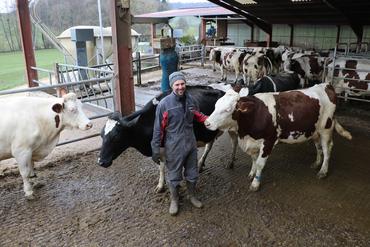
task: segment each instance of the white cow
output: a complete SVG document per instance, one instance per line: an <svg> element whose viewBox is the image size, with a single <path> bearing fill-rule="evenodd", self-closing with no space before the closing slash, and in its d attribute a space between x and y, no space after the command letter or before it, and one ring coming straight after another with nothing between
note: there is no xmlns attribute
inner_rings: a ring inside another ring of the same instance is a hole
<svg viewBox="0 0 370 247"><path fill-rule="evenodd" d="M68 94L64 94L62 98L13 97L9 97L0 99L0 160L6 159L14 157L18 164L19 170L23 180L25 196L29 199L33 199L33 188L28 178L35 176L34 169L34 161L39 161L46 157L54 148L58 142L60 133L64 128L78 128L84 130L90 129L93 125L83 112L81 108L81 103L73 92Z"/></svg>

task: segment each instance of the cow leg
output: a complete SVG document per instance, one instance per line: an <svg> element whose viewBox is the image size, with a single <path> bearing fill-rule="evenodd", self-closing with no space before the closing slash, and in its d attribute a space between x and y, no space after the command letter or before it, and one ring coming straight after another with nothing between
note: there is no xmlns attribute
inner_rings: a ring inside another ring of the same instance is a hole
<svg viewBox="0 0 370 247"><path fill-rule="evenodd" d="M322 148L319 137L318 139L314 139L314 143L316 148L316 161L311 165L312 166L310 167L315 169L319 167L322 162L322 158L323 152Z"/></svg>
<svg viewBox="0 0 370 247"><path fill-rule="evenodd" d="M34 163L32 160L29 168L30 168L29 178L33 178L37 177L37 176L34 170Z"/></svg>
<svg viewBox="0 0 370 247"><path fill-rule="evenodd" d="M244 85L247 85L247 78L245 73L243 73L243 77Z"/></svg>
<svg viewBox="0 0 370 247"><path fill-rule="evenodd" d="M256 173L256 161L258 157L258 155L253 155L255 154L251 155L252 162L252 166L250 172L248 176L248 178L251 182L253 180Z"/></svg>
<svg viewBox="0 0 370 247"><path fill-rule="evenodd" d="M232 154L230 162L226 164L225 168L230 169L232 169L234 165L235 158L237 146L238 144L238 140L237 133L233 131L229 131L228 133L231 139L232 145Z"/></svg>
<svg viewBox="0 0 370 247"><path fill-rule="evenodd" d="M159 179L158 184L155 189L156 194L157 193L161 193L164 192L164 188L165 174L165 163L161 161L159 167Z"/></svg>
<svg viewBox="0 0 370 247"><path fill-rule="evenodd" d="M221 72L221 81L225 80L224 79L224 74L225 72L223 67L221 64L220 68Z"/></svg>
<svg viewBox="0 0 370 247"><path fill-rule="evenodd" d="M28 200L34 199L32 184L30 182L29 178L31 174L32 156L32 151L30 150L22 150L24 151L17 152L13 155L15 158L18 164L18 166L23 182L25 195Z"/></svg>
<svg viewBox="0 0 370 247"><path fill-rule="evenodd" d="M234 83L236 83L238 79L239 75L239 71L235 71L235 79Z"/></svg>
<svg viewBox="0 0 370 247"><path fill-rule="evenodd" d="M329 161L333 145L332 136L332 129L331 131L321 135L321 143L323 151L323 162L320 170L317 175L320 179L325 177L327 176Z"/></svg>
<svg viewBox="0 0 370 247"><path fill-rule="evenodd" d="M214 140L210 142L205 145L204 151L201 157L198 162L198 168L199 172L202 172L204 167L206 158L207 158L208 154L212 148L214 141Z"/></svg>
<svg viewBox="0 0 370 247"><path fill-rule="evenodd" d="M256 191L259 189L261 178L261 174L264 167L266 163L267 159L267 156L266 158L262 158L262 153L261 151L256 161L256 165L255 163L256 168L256 172L252 182L249 188L252 191Z"/></svg>

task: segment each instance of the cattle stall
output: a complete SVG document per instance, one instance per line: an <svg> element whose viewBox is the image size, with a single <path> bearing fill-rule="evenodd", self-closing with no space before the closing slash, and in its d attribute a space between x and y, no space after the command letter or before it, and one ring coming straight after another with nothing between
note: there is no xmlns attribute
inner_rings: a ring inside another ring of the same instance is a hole
<svg viewBox="0 0 370 247"><path fill-rule="evenodd" d="M370 101L369 97L370 91L370 52L368 49L368 43L353 44L349 43L339 43L335 49L331 61L324 68L323 78L322 80L330 83L335 87L338 94L338 97L347 101L349 100L369 103Z"/></svg>
<svg viewBox="0 0 370 247"><path fill-rule="evenodd" d="M228 163L232 152L229 138L225 134L219 137L209 155L198 185L198 195L206 207L199 210L192 207L187 199L184 185L180 190L180 214L175 218L168 215L168 191L158 194L154 192L158 179L158 166L134 149L128 149L113 162L112 166L106 169L96 165L98 151L58 158L36 172L41 183L37 190L37 200L27 202L22 193L21 180L16 176L5 176L0 178L0 218L2 225L0 240L3 246L21 245L40 246L74 245L79 246L170 246L174 245L205 246L239 246L248 245L273 246L369 246L370 227L368 217L370 211L368 154L370 149L370 114L358 115L350 109L340 108L337 113L338 119L353 136L353 141L348 141L336 135L327 179L317 179L315 170L309 167L316 157L314 144L310 142L294 145L281 144L276 146L263 172L263 185L257 193L249 191L248 173L251 167L251 158L238 148L233 170L227 169L223 166ZM206 85L218 77L209 69L192 68L183 70L190 84L199 83ZM157 82L146 90L153 90L159 86Z"/></svg>

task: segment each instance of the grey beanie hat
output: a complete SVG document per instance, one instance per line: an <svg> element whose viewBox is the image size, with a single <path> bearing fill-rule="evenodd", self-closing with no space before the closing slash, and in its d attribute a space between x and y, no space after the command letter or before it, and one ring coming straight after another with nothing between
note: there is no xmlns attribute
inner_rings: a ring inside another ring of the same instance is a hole
<svg viewBox="0 0 370 247"><path fill-rule="evenodd" d="M175 71L177 72L172 72L174 73L170 74L169 79L169 84L172 89L173 84L178 80L182 80L185 81L186 84L186 80L185 77L183 73L179 71Z"/></svg>

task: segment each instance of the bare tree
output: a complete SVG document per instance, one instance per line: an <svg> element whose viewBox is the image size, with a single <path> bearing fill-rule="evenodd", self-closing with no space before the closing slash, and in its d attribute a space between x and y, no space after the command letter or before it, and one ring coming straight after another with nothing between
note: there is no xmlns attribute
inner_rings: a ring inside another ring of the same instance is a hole
<svg viewBox="0 0 370 247"><path fill-rule="evenodd" d="M12 41L11 43L9 35L6 31L6 28L4 23L3 16L5 14L2 14L0 20L2 25L3 33L4 31L4 36L8 44L10 51L14 51L14 47L12 45Z"/></svg>

